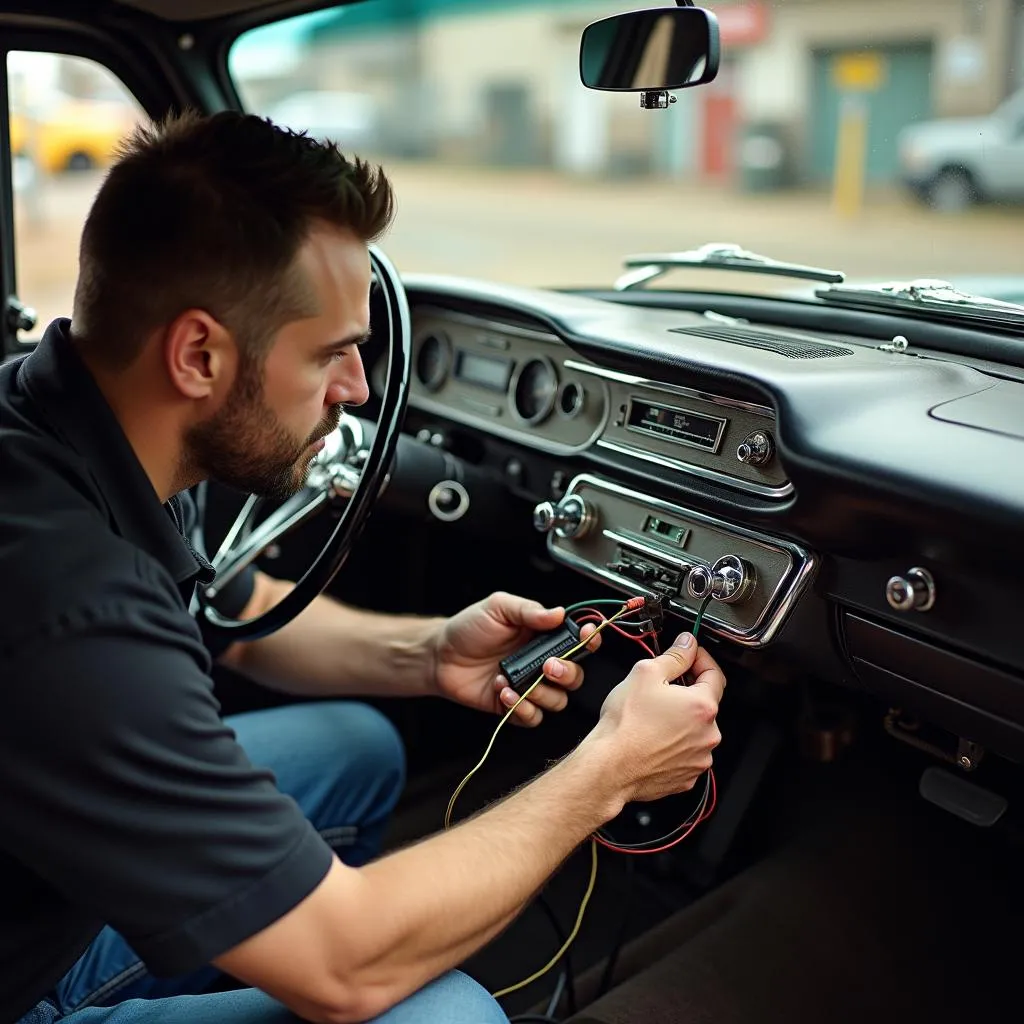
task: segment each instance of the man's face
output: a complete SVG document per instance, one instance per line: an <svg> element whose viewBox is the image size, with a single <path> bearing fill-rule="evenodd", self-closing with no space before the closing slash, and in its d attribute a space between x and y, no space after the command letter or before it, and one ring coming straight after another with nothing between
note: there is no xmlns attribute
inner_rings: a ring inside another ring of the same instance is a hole
<svg viewBox="0 0 1024 1024"><path fill-rule="evenodd" d="M218 412L189 431L186 441L188 460L208 476L241 491L278 499L289 497L301 488L310 464L322 446L321 441L337 427L344 405L360 405L367 400L369 392L357 343L366 338L369 328L369 293L371 273L367 246L352 234L324 226L314 229L299 254L299 264L317 301L317 314L285 325L273 341L261 371L252 361L242 360L230 394Z"/></svg>

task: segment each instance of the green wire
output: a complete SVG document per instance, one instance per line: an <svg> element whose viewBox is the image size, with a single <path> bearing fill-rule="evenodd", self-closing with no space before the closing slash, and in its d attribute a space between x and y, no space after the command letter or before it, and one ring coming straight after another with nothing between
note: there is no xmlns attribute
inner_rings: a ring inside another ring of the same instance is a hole
<svg viewBox="0 0 1024 1024"><path fill-rule="evenodd" d="M707 594L699 606L695 619L694 626L692 632L695 639L697 639L699 631L706 608L711 599L711 595Z"/></svg>
<svg viewBox="0 0 1024 1024"><path fill-rule="evenodd" d="M565 608L566 613L572 612L583 608L592 607L596 605L611 605L622 606L625 602L620 599L597 599L588 601L582 601Z"/></svg>

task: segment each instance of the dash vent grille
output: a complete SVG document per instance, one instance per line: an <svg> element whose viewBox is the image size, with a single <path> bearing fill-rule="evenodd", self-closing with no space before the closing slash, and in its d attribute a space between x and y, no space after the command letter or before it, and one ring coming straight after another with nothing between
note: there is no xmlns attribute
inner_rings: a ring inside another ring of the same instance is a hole
<svg viewBox="0 0 1024 1024"><path fill-rule="evenodd" d="M692 327L670 329L672 333L688 334L771 352L792 359L811 359L834 358L854 355L854 350L843 345L822 343L799 335L756 328L725 326L699 325Z"/></svg>

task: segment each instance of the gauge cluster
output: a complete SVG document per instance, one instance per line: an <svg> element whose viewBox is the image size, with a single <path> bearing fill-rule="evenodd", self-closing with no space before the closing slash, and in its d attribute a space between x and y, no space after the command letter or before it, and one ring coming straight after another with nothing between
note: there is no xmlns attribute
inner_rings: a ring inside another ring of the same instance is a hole
<svg viewBox="0 0 1024 1024"><path fill-rule="evenodd" d="M494 322L454 311L416 308L413 318L414 359L411 404L418 409L477 426L493 434L523 441L532 447L555 453L568 454L585 450L599 438L608 418L609 384L588 372L556 336L541 330Z"/></svg>
<svg viewBox="0 0 1024 1024"><path fill-rule="evenodd" d="M501 322L446 309L420 305L413 313L413 377L409 404L420 411L468 424L494 435L521 442L537 450L566 455L592 450L710 481L772 499L788 498L793 488L776 454L774 411L769 407L614 371L581 358L556 335L542 329Z"/></svg>

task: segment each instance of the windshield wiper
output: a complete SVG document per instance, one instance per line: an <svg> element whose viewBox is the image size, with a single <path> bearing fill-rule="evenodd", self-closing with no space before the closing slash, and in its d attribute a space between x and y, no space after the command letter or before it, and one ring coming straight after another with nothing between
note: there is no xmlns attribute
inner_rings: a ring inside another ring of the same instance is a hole
<svg viewBox="0 0 1024 1024"><path fill-rule="evenodd" d="M697 249L681 252L633 255L625 258L622 264L631 270L616 280L613 288L624 291L637 288L677 267L699 267L780 276L838 284L846 279L842 272L778 261L743 249L737 245L729 243L708 243Z"/></svg>
<svg viewBox="0 0 1024 1024"><path fill-rule="evenodd" d="M1024 305L984 297L960 291L951 284L940 280L923 279L909 282L894 282L875 285L837 286L816 290L816 296L828 302L852 308L858 308L909 311L955 321L969 321L1016 327L1024 326Z"/></svg>

